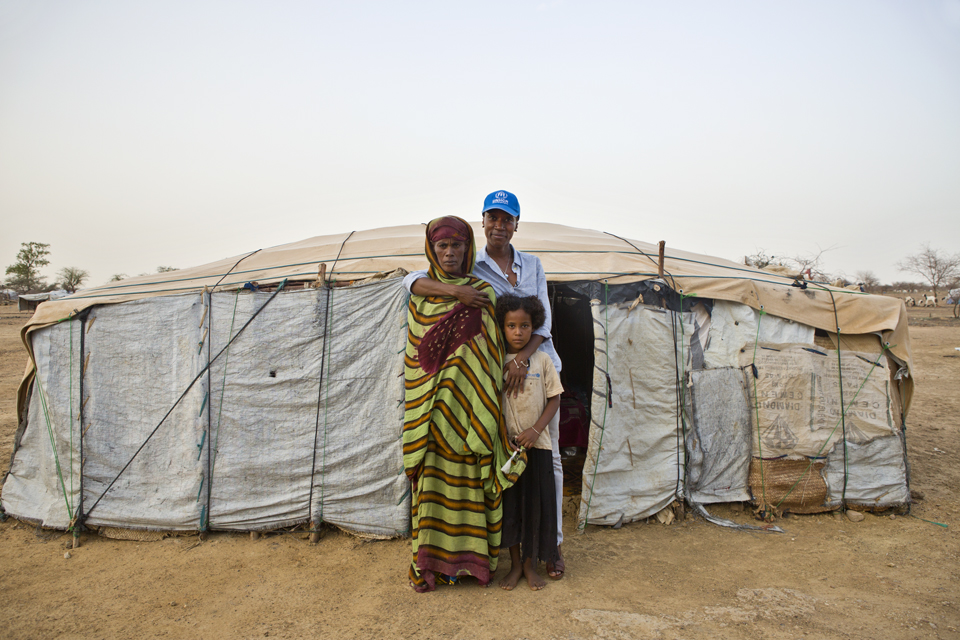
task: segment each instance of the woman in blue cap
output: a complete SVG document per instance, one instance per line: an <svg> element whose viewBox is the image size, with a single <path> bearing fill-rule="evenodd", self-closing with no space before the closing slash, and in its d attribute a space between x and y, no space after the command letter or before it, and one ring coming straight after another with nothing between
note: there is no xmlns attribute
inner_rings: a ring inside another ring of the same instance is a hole
<svg viewBox="0 0 960 640"><path fill-rule="evenodd" d="M482 213L482 223L487 245L477 253L473 275L489 283L498 296L510 293L521 297L536 296L544 306L546 317L543 326L534 332L528 344L514 360L506 363L504 369L505 377L504 392L516 396L522 391L522 382L525 378L530 355L539 349L550 357L559 374L562 365L552 342L551 332L552 320L545 273L538 257L517 250L511 245L512 236L517 232L520 208L517 197L508 191L500 190L491 193L485 198ZM404 280L404 285L409 292L423 296L447 296L455 298L468 307L482 307L489 303L487 295L473 287L444 283L428 278L426 270L409 273ZM562 541L562 500L563 474L559 451L559 411L550 423L557 502L558 550ZM547 574L558 581L564 576L565 565L561 551L559 560L554 564L547 564Z"/></svg>

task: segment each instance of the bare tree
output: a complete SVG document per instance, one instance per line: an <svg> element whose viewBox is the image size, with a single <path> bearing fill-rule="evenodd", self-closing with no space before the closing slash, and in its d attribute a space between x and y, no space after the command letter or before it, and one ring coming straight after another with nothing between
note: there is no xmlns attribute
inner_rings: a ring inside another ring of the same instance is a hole
<svg viewBox="0 0 960 640"><path fill-rule="evenodd" d="M960 254L946 254L930 247L929 243L925 243L919 253L909 256L897 263L898 270L919 275L929 282L933 289L934 296L939 299L939 289L960 276Z"/></svg>
<svg viewBox="0 0 960 640"><path fill-rule="evenodd" d="M785 267L795 274L800 274L808 280L823 282L827 282L833 279L823 268L823 254L833 248L823 249L818 247L817 252L792 256L776 256L768 254L762 249L744 258L744 263L758 268L773 267Z"/></svg>
<svg viewBox="0 0 960 640"><path fill-rule="evenodd" d="M127 274L123 273L117 273L119 274L115 274L107 281L110 282L118 282L123 280L127 278Z"/></svg>
<svg viewBox="0 0 960 640"><path fill-rule="evenodd" d="M855 276L858 282L863 283L867 291L873 292L880 287L881 283L878 277L870 270L860 270L855 273Z"/></svg>
<svg viewBox="0 0 960 640"><path fill-rule="evenodd" d="M72 293L78 289L89 276L88 271L75 267L63 267L58 273L59 283L62 288Z"/></svg>

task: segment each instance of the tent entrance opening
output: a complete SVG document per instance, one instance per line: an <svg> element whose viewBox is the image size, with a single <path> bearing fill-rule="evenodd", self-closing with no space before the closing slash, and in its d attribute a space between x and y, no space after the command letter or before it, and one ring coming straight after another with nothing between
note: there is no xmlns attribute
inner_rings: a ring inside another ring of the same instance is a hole
<svg viewBox="0 0 960 640"><path fill-rule="evenodd" d="M551 335L562 364L560 376L565 391L561 397L560 420L560 444L564 475L564 495L579 495L582 481L582 470L586 453L590 423L594 360L594 330L589 298L567 286L550 284L548 288L551 302L552 320Z"/></svg>

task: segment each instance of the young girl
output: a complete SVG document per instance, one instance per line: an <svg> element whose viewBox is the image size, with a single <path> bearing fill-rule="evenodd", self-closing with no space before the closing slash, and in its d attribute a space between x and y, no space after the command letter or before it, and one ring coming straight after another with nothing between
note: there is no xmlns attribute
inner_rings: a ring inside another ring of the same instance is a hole
<svg viewBox="0 0 960 640"><path fill-rule="evenodd" d="M504 393L502 408L508 436L516 446L527 450L527 467L517 482L503 493L503 522L501 546L510 548L511 569L499 585L506 590L514 590L522 574L532 590L542 589L546 584L536 571L537 562L556 563L559 557L557 542L557 508L552 457L552 445L548 424L559 408L562 385L550 357L541 351L534 352L527 362L517 362L516 358L530 340L534 331L544 325L545 309L536 296L524 297L505 295L498 300L496 307L497 321L503 332L507 354L505 362L518 368L527 367L527 372L520 395Z"/></svg>

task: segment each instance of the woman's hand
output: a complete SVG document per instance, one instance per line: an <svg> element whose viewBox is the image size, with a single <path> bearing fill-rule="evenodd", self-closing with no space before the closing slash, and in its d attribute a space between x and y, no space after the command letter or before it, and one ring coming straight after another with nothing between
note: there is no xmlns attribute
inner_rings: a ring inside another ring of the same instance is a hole
<svg viewBox="0 0 960 640"><path fill-rule="evenodd" d="M516 398L523 390L524 383L528 369L518 357L507 362L504 366L504 372L506 376L504 388L504 393L509 396Z"/></svg>
<svg viewBox="0 0 960 640"><path fill-rule="evenodd" d="M489 297L486 292L480 291L469 285L458 285L453 295L463 304L468 307L477 308L482 308L490 303Z"/></svg>
<svg viewBox="0 0 960 640"><path fill-rule="evenodd" d="M528 428L519 434L516 438L516 443L527 449L531 449L539 437L540 434L533 428Z"/></svg>
<svg viewBox="0 0 960 640"><path fill-rule="evenodd" d="M490 301L486 292L479 291L470 285L457 285L436 281L426 276L415 280L411 286L411 292L416 295L425 296L452 296L468 307L481 308L487 305Z"/></svg>

